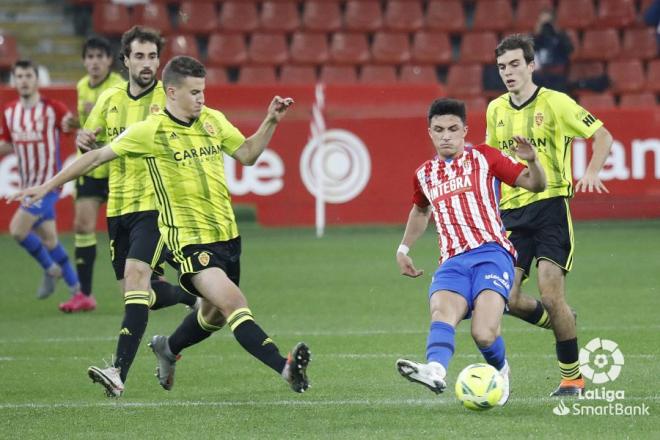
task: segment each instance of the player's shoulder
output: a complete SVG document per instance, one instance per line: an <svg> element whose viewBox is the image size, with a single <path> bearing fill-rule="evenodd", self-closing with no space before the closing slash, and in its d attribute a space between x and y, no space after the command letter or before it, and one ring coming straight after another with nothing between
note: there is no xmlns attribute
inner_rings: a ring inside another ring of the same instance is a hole
<svg viewBox="0 0 660 440"><path fill-rule="evenodd" d="M502 107L507 107L509 104L509 94L508 92L501 95L490 101L487 107L487 112L489 112L497 108Z"/></svg>
<svg viewBox="0 0 660 440"><path fill-rule="evenodd" d="M573 104L577 103L570 96L565 93L543 87L541 87L537 96L537 99L545 101L551 104L557 104L562 105Z"/></svg>
<svg viewBox="0 0 660 440"><path fill-rule="evenodd" d="M19 103L19 99L17 98L16 98L4 103L0 106L3 112L8 109L13 108Z"/></svg>
<svg viewBox="0 0 660 440"><path fill-rule="evenodd" d="M87 87L89 83L89 75L84 75L76 84L76 88L79 92Z"/></svg>
<svg viewBox="0 0 660 440"><path fill-rule="evenodd" d="M110 85L111 86L119 84L125 82L125 81L121 74L120 74L116 72L110 72L109 76L108 76L107 80Z"/></svg>
<svg viewBox="0 0 660 440"><path fill-rule="evenodd" d="M118 97L124 98L128 96L128 82L124 80L112 85L102 92L98 99L98 103L105 102L113 98Z"/></svg>
<svg viewBox="0 0 660 440"><path fill-rule="evenodd" d="M64 102L60 100L46 96L41 96L41 100L43 104L47 107L50 107L54 109L68 110L68 108Z"/></svg>

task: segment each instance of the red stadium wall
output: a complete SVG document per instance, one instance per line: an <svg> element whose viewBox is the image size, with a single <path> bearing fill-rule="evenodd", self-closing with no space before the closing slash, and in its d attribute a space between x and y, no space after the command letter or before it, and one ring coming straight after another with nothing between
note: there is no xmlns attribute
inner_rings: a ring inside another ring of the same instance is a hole
<svg viewBox="0 0 660 440"><path fill-rule="evenodd" d="M411 203L411 178L416 167L433 153L426 129L426 110L431 100L444 92L437 86L333 86L326 89L325 123L329 131L323 152L319 153L310 142L311 109L314 99L314 87L281 86L238 86L216 87L207 90L207 105L221 109L245 134L251 133L259 124L272 95L292 96L297 102L278 129L267 151L256 166L245 168L230 160L225 167L234 201L256 206L258 219L263 225L310 225L314 224L315 198L307 187L313 188L314 170L324 169L328 177L324 184L328 192L326 215L328 224L385 223L404 223ZM613 150L602 175L610 194L577 194L572 203L574 219L615 219L660 217L660 110L613 110L596 112L616 138ZM0 197L15 191L18 181L15 158L11 155L0 158ZM590 148L580 140L574 142L573 155L574 177L582 176L590 155ZM61 230L70 230L72 223L71 187L65 189L65 198L58 205L58 222ZM484 114L470 114L468 140L474 143L483 142L485 130ZM63 100L71 109L75 109L75 91L71 88L50 88L43 90L44 95ZM6 231L16 204L0 205L0 231ZM63 160L73 156L73 138L65 135L62 146ZM0 103L14 98L15 92L11 89L0 89Z"/></svg>

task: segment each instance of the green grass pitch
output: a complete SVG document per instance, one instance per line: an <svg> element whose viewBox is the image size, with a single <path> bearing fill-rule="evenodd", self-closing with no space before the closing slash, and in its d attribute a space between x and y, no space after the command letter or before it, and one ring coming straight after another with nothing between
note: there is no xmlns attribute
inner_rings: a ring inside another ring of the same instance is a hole
<svg viewBox="0 0 660 440"><path fill-rule="evenodd" d="M440 397L399 377L393 363L401 355L423 361L428 321L426 290L437 261L437 244L430 230L411 252L417 265L426 270L423 278L413 280L400 276L393 256L403 230L399 227L331 228L323 239L315 239L312 229L266 229L243 224L242 286L257 320L285 352L301 339L310 345L314 357L309 370L312 388L303 395L294 394L278 376L243 351L226 328L201 344L185 351L178 365L174 390L165 392L154 378L155 360L145 342L154 334L169 334L187 313L182 305L153 313L122 398L110 401L86 376L86 368L112 356L122 316L122 301L108 261L107 238L101 233L95 283L99 308L93 313L66 315L57 311L57 303L67 299L63 284L52 298L38 302L34 293L41 276L36 264L6 235L0 237L2 284L0 295L0 439L171 439L256 438L260 439L541 438L658 438L660 427L659 355L660 347L660 220L641 222L577 223L574 271L568 277L568 301L577 310L580 345L597 336L617 342L626 359L620 377L605 388L625 391L624 405L648 405L650 416L554 415L552 410L559 402L547 397L559 381L551 331L536 328L510 317L504 317L503 330L512 371L512 394L508 406L477 414L462 408L453 395L453 380L465 365L482 360L469 335L466 322L458 327L456 355L449 368L449 389ZM72 236L63 235L64 244L72 252ZM527 291L536 294L534 278L527 284ZM604 400L585 404L608 405Z"/></svg>

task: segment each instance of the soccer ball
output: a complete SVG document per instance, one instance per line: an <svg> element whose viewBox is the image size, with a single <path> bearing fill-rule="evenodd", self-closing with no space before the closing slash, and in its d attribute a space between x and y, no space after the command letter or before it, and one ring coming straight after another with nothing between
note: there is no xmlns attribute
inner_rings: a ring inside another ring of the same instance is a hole
<svg viewBox="0 0 660 440"><path fill-rule="evenodd" d="M455 392L457 397L466 408L477 411L487 410L496 406L503 393L504 381L501 375L493 366L482 363L478 363L469 365L460 372L455 385Z"/></svg>

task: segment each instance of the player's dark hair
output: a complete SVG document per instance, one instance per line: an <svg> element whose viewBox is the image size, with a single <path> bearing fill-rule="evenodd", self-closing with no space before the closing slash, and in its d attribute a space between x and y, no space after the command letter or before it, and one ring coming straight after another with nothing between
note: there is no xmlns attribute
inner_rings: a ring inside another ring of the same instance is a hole
<svg viewBox="0 0 660 440"><path fill-rule="evenodd" d="M206 71L204 65L194 58L187 56L176 56L167 63L162 74L162 80L165 87L172 85L179 85L184 78L187 77L204 78L206 75Z"/></svg>
<svg viewBox="0 0 660 440"><path fill-rule="evenodd" d="M466 119L466 108L464 102L459 100L448 98L442 98L440 99L436 99L430 106L428 114L428 123L431 124L431 121L434 116L439 116L448 114L458 116L465 125Z"/></svg>
<svg viewBox="0 0 660 440"><path fill-rule="evenodd" d="M15 72L17 68L28 69L32 69L34 72L36 77L38 77L39 76L38 71L38 66L30 60L28 59L18 59L14 64L12 68L12 73L16 73Z"/></svg>
<svg viewBox="0 0 660 440"><path fill-rule="evenodd" d="M103 52L109 57L112 57L112 50L110 42L106 38L98 36L92 36L87 39L84 44L82 50L82 58L85 58L88 50L95 49L101 50Z"/></svg>
<svg viewBox="0 0 660 440"><path fill-rule="evenodd" d="M157 53L159 57L163 46L163 40L159 32L154 29L137 25L134 26L123 34L121 40L121 55L125 58L129 58L131 51L131 44L133 41L154 43L157 47Z"/></svg>
<svg viewBox="0 0 660 440"><path fill-rule="evenodd" d="M534 61L534 42L531 36L517 33L519 34L515 34L509 35L502 40L495 49L495 54L496 58L502 55L507 51L518 49L522 49L524 58L527 63L528 64Z"/></svg>

